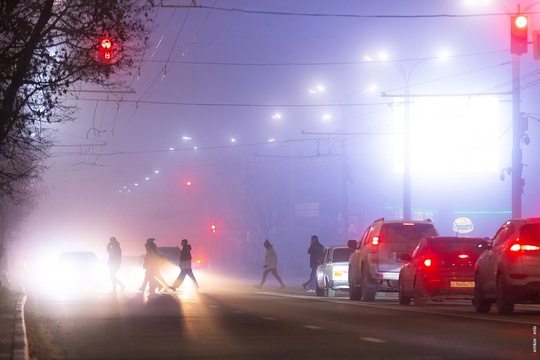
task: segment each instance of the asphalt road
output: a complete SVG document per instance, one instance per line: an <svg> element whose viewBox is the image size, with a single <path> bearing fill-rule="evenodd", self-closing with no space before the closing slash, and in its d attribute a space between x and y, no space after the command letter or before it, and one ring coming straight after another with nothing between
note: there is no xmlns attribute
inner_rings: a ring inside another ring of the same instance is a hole
<svg viewBox="0 0 540 360"><path fill-rule="evenodd" d="M353 302L343 295L333 298L319 298L298 288L276 292L273 287L260 291L247 284L222 288L203 288L199 294L187 287L178 293L150 295L127 290L115 296L100 294L71 299L57 299L29 294L26 309L27 326L33 353L38 360L55 359L362 359L525 359L535 357L536 326L540 323L540 306L518 306L515 314L508 316L497 315L493 309L491 314L477 315L469 301L457 301L440 303L431 302L422 307L399 305L395 298L378 298L372 303Z"/></svg>

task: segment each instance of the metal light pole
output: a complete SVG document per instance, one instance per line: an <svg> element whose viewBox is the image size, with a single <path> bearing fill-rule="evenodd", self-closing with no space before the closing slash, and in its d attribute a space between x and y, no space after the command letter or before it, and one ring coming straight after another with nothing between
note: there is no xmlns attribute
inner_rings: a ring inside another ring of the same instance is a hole
<svg viewBox="0 0 540 360"><path fill-rule="evenodd" d="M511 198L512 218L520 218L522 215L522 195L524 183L522 176L523 165L522 160L522 138L523 134L521 109L520 71L520 55L514 53L512 56L512 126L513 130L512 141L512 156L511 175L512 179L511 190ZM517 14L526 14L527 11L540 3L539 0L525 7L522 12L520 4L517 5ZM508 15L512 16L511 10L500 2L494 4L505 11Z"/></svg>
<svg viewBox="0 0 540 360"><path fill-rule="evenodd" d="M522 142L523 130L522 126L521 101L520 76L520 55L527 52L527 45L525 42L525 49L514 51L514 39L511 40L512 64L512 126L513 130L512 141L512 157L511 174L512 178L511 191L511 198L512 218L520 218L522 215L522 195L524 183L522 176L523 165L522 160ZM536 2L524 8L522 14L520 4L517 5L517 15L524 14L531 8L540 2ZM501 5L506 10L507 14L511 15L507 8ZM525 41L528 35L525 32ZM510 24L513 30L514 24ZM515 35L512 32L511 36ZM512 15L510 19L512 22Z"/></svg>
<svg viewBox="0 0 540 360"><path fill-rule="evenodd" d="M522 150L521 145L522 131L520 102L520 57L514 53L512 61L512 109L513 119L512 123L513 131L512 160L512 183L511 187L512 199L512 218L521 218L521 200L523 180L522 179L522 170L523 166L522 161Z"/></svg>
<svg viewBox="0 0 540 360"><path fill-rule="evenodd" d="M347 140L347 121L345 111L345 106L353 96L360 92L356 92L348 96L344 102L339 96L333 92L327 90L318 85L317 90L310 89L309 92L313 93L328 92L338 100L341 112L341 137L342 141L341 166L341 199L340 208L341 218L339 231L341 243L345 243L348 239L348 229L349 223L348 218L349 216L348 201L349 191L348 193L349 171L348 161Z"/></svg>
<svg viewBox="0 0 540 360"><path fill-rule="evenodd" d="M410 156L411 158L410 144L411 124L410 93L409 80L412 69L407 77L405 75L406 82L405 99L404 132L404 152L403 187L403 220L412 220L411 187L411 179Z"/></svg>
<svg viewBox="0 0 540 360"><path fill-rule="evenodd" d="M346 122L346 117L344 113L344 108L342 103L342 120L341 124L342 138L341 170L341 218L342 216L341 222L340 237L343 244L346 244L348 237L348 186L349 174L347 152L347 137L346 133L347 129Z"/></svg>
<svg viewBox="0 0 540 360"><path fill-rule="evenodd" d="M411 107L410 84L410 79L413 72L419 65L430 59L424 59L414 63L410 68L408 72L405 69L399 62L392 61L392 64L397 67L403 76L405 81L404 106L405 113L404 114L404 121L403 130L404 142L403 155L404 159L403 178L403 220L412 220L411 188L411 151L410 147L411 141Z"/></svg>

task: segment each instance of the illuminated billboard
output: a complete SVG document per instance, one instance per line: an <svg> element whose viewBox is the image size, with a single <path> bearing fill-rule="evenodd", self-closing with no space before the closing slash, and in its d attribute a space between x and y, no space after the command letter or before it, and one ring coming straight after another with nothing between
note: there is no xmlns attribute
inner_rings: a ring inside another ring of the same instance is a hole
<svg viewBox="0 0 540 360"><path fill-rule="evenodd" d="M506 130L501 128L499 118L499 98L492 96L476 96L474 97L424 97L412 99L410 106L410 164L411 172L500 172L499 159L499 140ZM406 107L401 99L397 99L394 105L394 117L393 121L394 170L398 172L403 172L404 157L404 123Z"/></svg>

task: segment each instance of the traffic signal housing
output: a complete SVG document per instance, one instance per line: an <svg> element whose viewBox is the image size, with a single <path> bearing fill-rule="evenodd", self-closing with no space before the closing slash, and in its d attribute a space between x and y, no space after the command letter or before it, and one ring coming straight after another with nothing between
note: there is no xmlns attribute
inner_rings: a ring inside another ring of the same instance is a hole
<svg viewBox="0 0 540 360"><path fill-rule="evenodd" d="M516 15L511 17L511 53L514 54L521 55L527 53L528 41L528 17L524 15Z"/></svg>
<svg viewBox="0 0 540 360"><path fill-rule="evenodd" d="M110 37L106 36L106 37L101 38L99 42L99 52L101 60L105 62L109 62L112 60L113 56L113 42Z"/></svg>
<svg viewBox="0 0 540 360"><path fill-rule="evenodd" d="M536 60L540 60L540 30L534 30L532 34L533 38L533 43L534 59Z"/></svg>

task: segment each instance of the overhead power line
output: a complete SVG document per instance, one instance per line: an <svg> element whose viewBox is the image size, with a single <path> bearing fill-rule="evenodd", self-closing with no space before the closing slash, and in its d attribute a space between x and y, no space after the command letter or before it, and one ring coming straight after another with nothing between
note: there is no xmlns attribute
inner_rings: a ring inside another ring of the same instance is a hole
<svg viewBox="0 0 540 360"><path fill-rule="evenodd" d="M389 19L407 19L430 18L473 18L482 17L503 16L507 17L509 14L505 12L499 13L460 14L424 14L402 15L393 14L383 15L363 15L359 14L319 13L293 12L275 11L249 10L234 8L213 7L205 6L199 6L199 8L220 11L244 13L261 15L284 16L324 17L355 18ZM540 12L525 12L529 15L539 14Z"/></svg>

